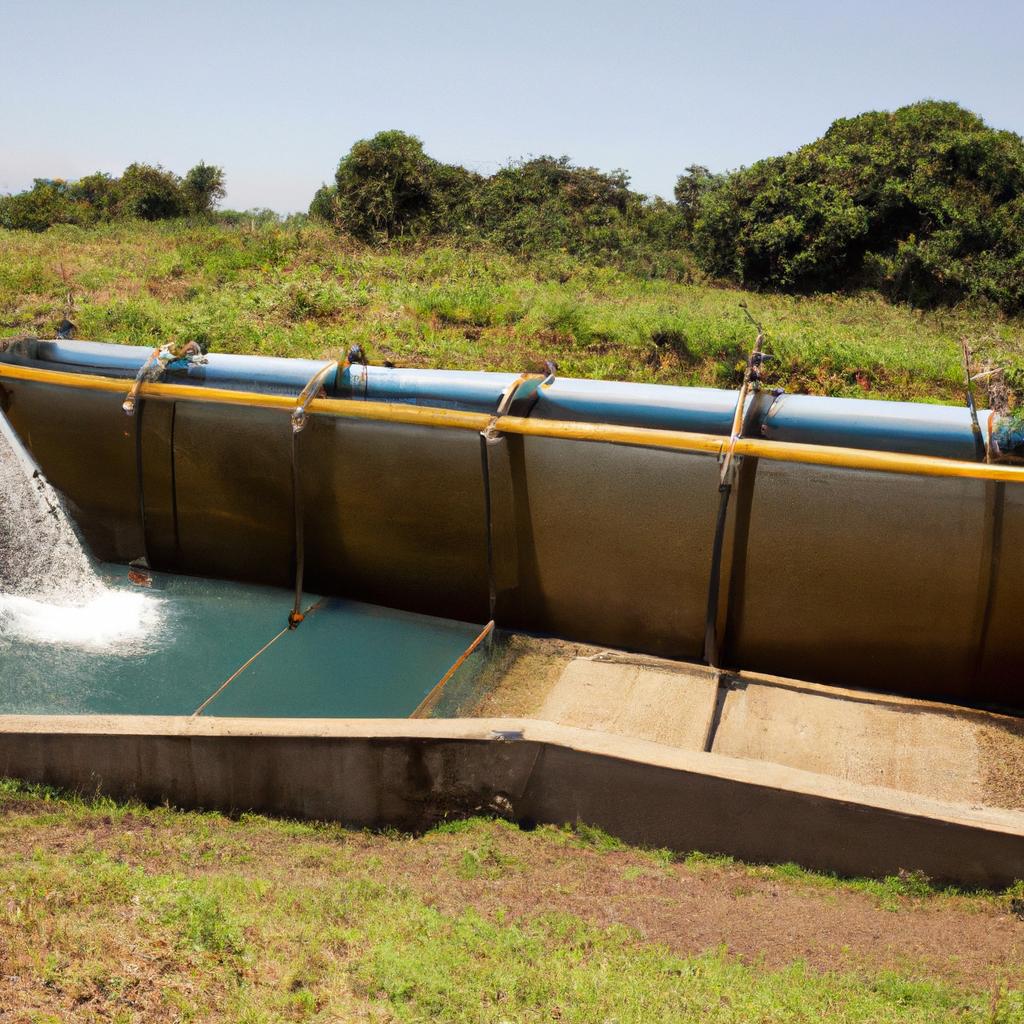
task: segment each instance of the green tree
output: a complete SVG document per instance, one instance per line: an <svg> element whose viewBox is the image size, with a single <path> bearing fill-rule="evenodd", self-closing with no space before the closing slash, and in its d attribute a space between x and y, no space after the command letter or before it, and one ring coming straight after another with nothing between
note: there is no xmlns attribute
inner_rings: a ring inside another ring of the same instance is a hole
<svg viewBox="0 0 1024 1024"><path fill-rule="evenodd" d="M209 215L226 193L224 172L222 168L201 162L187 172L181 184L181 189L188 212L195 215Z"/></svg>
<svg viewBox="0 0 1024 1024"><path fill-rule="evenodd" d="M822 138L782 157L768 159L716 179L697 191L684 174L677 195L681 206L691 203L693 245L700 263L710 274L734 279L747 286L809 291L863 285L876 286L892 297L922 305L982 296L1013 312L1024 307L1024 141L1014 133L990 129L981 118L951 102L925 101L890 112L873 112L835 122Z"/></svg>
<svg viewBox="0 0 1024 1024"><path fill-rule="evenodd" d="M119 215L147 220L156 220L184 216L188 211L188 206L180 177L164 168L140 163L133 163L127 167L118 182L116 190L116 209Z"/></svg>
<svg viewBox="0 0 1024 1024"><path fill-rule="evenodd" d="M335 176L335 192L320 190L310 211L313 216L329 215L342 227L355 236L367 241L456 230L465 224L473 191L480 177L463 168L443 164L428 156L418 138L400 131L383 131L368 140L358 141L339 163Z"/></svg>
<svg viewBox="0 0 1024 1024"><path fill-rule="evenodd" d="M42 231L54 224L75 222L74 207L68 195L68 183L61 179L35 178L32 188L21 193L0 197L0 226L12 229Z"/></svg>
<svg viewBox="0 0 1024 1024"><path fill-rule="evenodd" d="M677 180L674 191L676 203L682 213L686 230L692 231L703 196L714 185L718 178L706 166L694 164L687 167Z"/></svg>
<svg viewBox="0 0 1024 1024"><path fill-rule="evenodd" d="M330 223L338 222L340 216L337 203L337 187L324 184L315 194L309 208L309 217Z"/></svg>
<svg viewBox="0 0 1024 1024"><path fill-rule="evenodd" d="M622 169L605 173L595 168L575 166L568 157L541 156L505 167L487 180L480 193L478 219L482 233L509 251L526 255L562 250L581 256L629 265L645 273L665 271L663 257L681 244L682 218L678 211L661 201L653 201L629 188L629 177Z"/></svg>

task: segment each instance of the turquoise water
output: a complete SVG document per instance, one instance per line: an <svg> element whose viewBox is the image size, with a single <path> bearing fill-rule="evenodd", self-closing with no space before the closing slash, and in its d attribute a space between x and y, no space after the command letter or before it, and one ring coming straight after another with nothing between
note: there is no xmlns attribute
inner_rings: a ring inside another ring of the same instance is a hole
<svg viewBox="0 0 1024 1024"><path fill-rule="evenodd" d="M201 708L204 716L305 717L408 717L480 631L478 625L405 613L349 601L305 596L310 609L299 628L279 636L291 606L291 593L279 589L155 573L151 589L130 584L125 566L103 565L98 569L109 594L84 609L64 609L18 600L0 604L0 714L130 714L191 715ZM224 683L270 641L271 645L219 692Z"/></svg>

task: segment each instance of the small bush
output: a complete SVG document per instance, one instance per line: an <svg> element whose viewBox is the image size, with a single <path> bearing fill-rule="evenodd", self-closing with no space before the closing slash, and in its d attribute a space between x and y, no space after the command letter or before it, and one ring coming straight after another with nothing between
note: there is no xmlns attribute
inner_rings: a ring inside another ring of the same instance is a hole
<svg viewBox="0 0 1024 1024"><path fill-rule="evenodd" d="M244 938L241 931L224 908L220 899L216 894L188 889L176 893L164 917L165 922L178 924L182 944L188 948L220 955L236 956L244 952Z"/></svg>
<svg viewBox="0 0 1024 1024"><path fill-rule="evenodd" d="M128 166L116 186L116 206L120 215L152 221L183 216L188 209L181 185L181 181L176 175L158 166L134 163Z"/></svg>
<svg viewBox="0 0 1024 1024"><path fill-rule="evenodd" d="M226 193L224 172L222 168L201 162L188 171L181 183L181 191L188 211L195 215L209 215Z"/></svg>
<svg viewBox="0 0 1024 1024"><path fill-rule="evenodd" d="M515 295L506 289L483 285L474 285L467 287L438 287L416 297L415 308L419 314L436 318L441 324L462 325L484 327L507 326L518 322L525 313L525 306Z"/></svg>

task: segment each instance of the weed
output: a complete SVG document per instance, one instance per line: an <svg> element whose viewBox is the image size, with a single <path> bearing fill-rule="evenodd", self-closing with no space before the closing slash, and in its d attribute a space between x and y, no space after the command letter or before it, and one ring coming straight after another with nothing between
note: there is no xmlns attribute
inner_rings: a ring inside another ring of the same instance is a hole
<svg viewBox="0 0 1024 1024"><path fill-rule="evenodd" d="M174 890L162 917L163 923L175 923L178 927L181 941L185 946L194 950L229 956L239 956L244 950L244 941L241 930L225 908L219 894L190 887Z"/></svg>
<svg viewBox="0 0 1024 1024"><path fill-rule="evenodd" d="M463 850L459 861L458 872L459 876L466 879L475 879L482 878L493 880L501 877L511 870L522 870L523 864L519 859L503 852L490 836L477 846Z"/></svg>

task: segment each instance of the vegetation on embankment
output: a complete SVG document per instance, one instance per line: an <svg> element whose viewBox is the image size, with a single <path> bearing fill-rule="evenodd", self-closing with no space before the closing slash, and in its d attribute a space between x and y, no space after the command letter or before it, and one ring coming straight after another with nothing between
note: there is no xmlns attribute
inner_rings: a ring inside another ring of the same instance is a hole
<svg viewBox="0 0 1024 1024"><path fill-rule="evenodd" d="M452 235L485 240L511 253L534 255L559 250L649 276L679 277L693 261L706 273L750 288L807 293L873 286L894 300L929 306L981 298L1012 314L1024 311L1024 139L1012 132L997 130L955 103L926 100L891 112L875 111L835 121L824 136L782 156L763 159L748 168L716 174L701 166L690 166L677 180L674 205L631 191L627 174L573 166L567 158L541 157L515 162L486 177L430 157L417 138L393 130L356 143L337 166L334 184L322 187L310 207L310 214L364 240Z"/></svg>
<svg viewBox="0 0 1024 1024"><path fill-rule="evenodd" d="M1024 138L994 127L954 102L926 100L891 111L873 111L835 121L823 136L791 152L720 174L694 164L677 177L674 203L633 191L627 172L574 165L568 157L541 156L510 162L489 176L432 158L418 137L393 129L356 142L338 163L333 179L313 195L308 217L367 244L446 239L487 246L520 257L570 256L646 278L689 279L696 270L722 281L753 289L808 294L874 288L888 298L923 308L980 300L1009 314L1024 314ZM181 178L157 166L133 163L117 178L101 171L76 181L37 177L32 188L0 199L0 227L42 231L54 225L90 225L138 218L154 221L189 215L207 221L226 189L223 169L202 162Z"/></svg>
<svg viewBox="0 0 1024 1024"><path fill-rule="evenodd" d="M86 801L7 780L0 783L0 944L3 955L0 1015L13 1022L95 1021L315 1021L640 1022L934 1022L952 1020L1001 1024L1024 1021L1024 926L1016 915L1021 891L997 894L936 891L918 876L847 882L793 868L747 866L724 859L636 850L585 826L522 832L502 821L453 822L421 837L351 831L337 826L176 811L99 799Z"/></svg>
<svg viewBox="0 0 1024 1024"><path fill-rule="evenodd" d="M300 356L339 356L358 341L376 363L521 371L553 357L563 375L730 387L738 382L754 334L738 305L745 300L766 326L770 361L766 380L788 390L823 394L962 402L964 390L959 337L968 336L979 361L1005 367L1013 388L1024 385L1024 322L993 312L954 308L926 312L888 303L873 293L808 297L746 293L707 282L648 279L561 253L518 259L488 244L440 241L373 246L354 241L326 226L253 218L236 223L126 221L89 227L61 226L42 233L0 230L0 334L34 333L51 336L71 300L79 337L139 344L195 339L215 351Z"/></svg>

